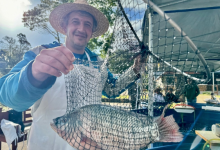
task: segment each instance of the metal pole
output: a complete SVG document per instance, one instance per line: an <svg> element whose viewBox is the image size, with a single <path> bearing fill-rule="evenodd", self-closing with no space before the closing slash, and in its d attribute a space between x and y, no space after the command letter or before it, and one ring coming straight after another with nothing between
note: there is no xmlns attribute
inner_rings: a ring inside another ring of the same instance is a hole
<svg viewBox="0 0 220 150"><path fill-rule="evenodd" d="M149 55L148 64L147 63L148 68L147 66L148 72L148 116L152 116L153 118L153 105L154 99L153 92L154 88L153 79L153 56ZM150 10L148 11L149 13L148 12L149 26L149 51L153 52L153 27L152 18ZM153 144L151 144L147 147L149 148L153 148Z"/></svg>
<svg viewBox="0 0 220 150"><path fill-rule="evenodd" d="M215 91L214 82L214 71L212 74L213 80L212 78L213 82L213 95Z"/></svg>
<svg viewBox="0 0 220 150"><path fill-rule="evenodd" d="M138 86L140 79L136 81L137 85L136 90L137 88L136 92L137 90L136 96L136 100L135 109L138 109L137 102L138 102L139 90L138 92L139 84Z"/></svg>
<svg viewBox="0 0 220 150"><path fill-rule="evenodd" d="M153 83L153 58L150 54L148 61L148 88L149 92L148 97L148 114L149 116L153 116L153 105L154 99L153 92L154 88ZM149 50L153 52L153 30L152 17L150 11L149 12L148 16L149 22Z"/></svg>

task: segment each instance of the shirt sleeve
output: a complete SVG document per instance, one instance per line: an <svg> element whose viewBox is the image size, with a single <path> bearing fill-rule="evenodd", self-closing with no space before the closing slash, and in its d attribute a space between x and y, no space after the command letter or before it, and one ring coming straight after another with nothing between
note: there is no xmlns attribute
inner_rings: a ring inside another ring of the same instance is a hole
<svg viewBox="0 0 220 150"><path fill-rule="evenodd" d="M0 102L4 105L14 109L14 110L19 111L24 111L33 105L37 100L41 98L54 83L56 79L57 78L55 78L48 80L48 84L46 84L46 86L39 88L34 87L30 82L29 80L28 73L28 68L32 66L32 63L36 56L36 55L33 51L29 51L25 53L25 54L22 61L21 60L18 64L14 66L10 72L1 78L0 79Z"/></svg>
<svg viewBox="0 0 220 150"><path fill-rule="evenodd" d="M117 97L127 89L134 84L134 83L138 78L139 80L139 75L135 74L131 66L124 74L120 75L120 77L113 77L113 75L108 69L108 78L105 84L105 86L102 93L105 96L109 98L115 98Z"/></svg>

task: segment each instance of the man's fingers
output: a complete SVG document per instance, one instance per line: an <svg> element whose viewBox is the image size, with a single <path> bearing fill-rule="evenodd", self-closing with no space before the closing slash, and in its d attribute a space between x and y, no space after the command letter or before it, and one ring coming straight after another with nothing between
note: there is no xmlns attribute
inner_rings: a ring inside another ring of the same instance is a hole
<svg viewBox="0 0 220 150"><path fill-rule="evenodd" d="M47 64L46 65L51 67L65 74L69 73L69 71L70 69L64 66L64 64L55 58L51 56L47 55L42 55L42 56L38 58L39 57L35 58L43 64ZM43 68L41 69L43 70L43 69L45 70L43 71L48 71ZM42 66L44 67L46 66ZM46 69L48 69L47 67Z"/></svg>
<svg viewBox="0 0 220 150"><path fill-rule="evenodd" d="M32 73L35 78L41 81L43 81L50 75L58 77L62 75L61 72L65 74L66 74L71 70L74 68L73 63L74 59L75 59L73 54L69 49L64 46L60 46L58 47L53 48L49 49L45 49L41 51L39 55L35 58L35 60L32 65Z"/></svg>
<svg viewBox="0 0 220 150"><path fill-rule="evenodd" d="M63 46L60 46L56 48L63 53L69 60L70 61L72 62L76 59L75 58L73 54L67 47Z"/></svg>
<svg viewBox="0 0 220 150"><path fill-rule="evenodd" d="M35 72L38 72L39 75L39 73L43 74L47 74L53 76L60 77L62 74L60 71L54 68L49 65L42 63L38 62L40 63L35 64L37 63L33 63L33 67L35 67ZM37 78L36 77L34 77L39 80L37 76ZM34 73L33 74L34 76Z"/></svg>
<svg viewBox="0 0 220 150"><path fill-rule="evenodd" d="M143 57L141 53L140 55L137 56L135 60L138 64L138 62L145 63L148 57L147 55L147 58L145 53Z"/></svg>
<svg viewBox="0 0 220 150"><path fill-rule="evenodd" d="M57 64L56 61L59 61L66 69L67 70L72 70L73 68L73 64L72 64L73 62L68 59L64 53L63 53L59 50L45 50L40 53L43 54L42 56L41 59L42 62L43 60L44 59L46 60L43 62L47 62L46 64L50 65L48 63L54 63ZM42 58L44 56L46 55L49 56L50 56L47 60L46 58ZM63 70L59 70L62 71L64 74Z"/></svg>

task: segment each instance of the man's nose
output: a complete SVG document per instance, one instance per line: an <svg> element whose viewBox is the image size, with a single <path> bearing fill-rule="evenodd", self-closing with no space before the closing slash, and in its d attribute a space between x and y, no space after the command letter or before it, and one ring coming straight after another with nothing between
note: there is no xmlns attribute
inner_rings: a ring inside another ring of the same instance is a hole
<svg viewBox="0 0 220 150"><path fill-rule="evenodd" d="M78 29L79 32L85 33L85 28L83 24L80 24L77 29Z"/></svg>

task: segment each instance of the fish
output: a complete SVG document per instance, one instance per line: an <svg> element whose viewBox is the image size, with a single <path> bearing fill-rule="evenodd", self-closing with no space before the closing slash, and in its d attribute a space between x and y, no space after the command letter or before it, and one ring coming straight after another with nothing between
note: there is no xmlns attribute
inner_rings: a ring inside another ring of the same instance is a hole
<svg viewBox="0 0 220 150"><path fill-rule="evenodd" d="M52 128L56 133L73 147L80 150L88 149L93 150L104 150L102 149L119 150L123 149L126 150L135 150L147 147L150 144L156 142L178 142L182 141L183 137L179 131L179 127L175 121L172 115L164 117L165 111L168 106L165 107L161 115L156 118L121 109L117 107L110 106L101 104L92 104L80 108L71 112L67 113L63 116L53 119L53 122L50 124Z"/></svg>

